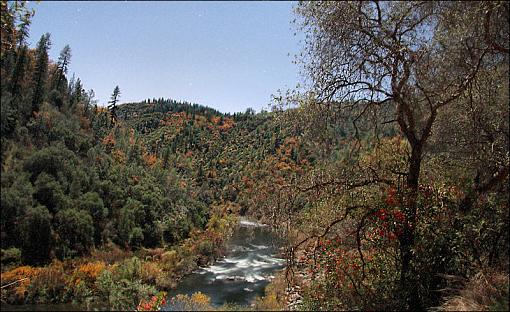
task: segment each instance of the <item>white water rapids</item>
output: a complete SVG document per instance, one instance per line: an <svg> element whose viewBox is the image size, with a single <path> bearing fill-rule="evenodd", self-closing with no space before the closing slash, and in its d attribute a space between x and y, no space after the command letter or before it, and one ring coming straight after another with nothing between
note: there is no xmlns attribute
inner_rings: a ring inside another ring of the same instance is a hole
<svg viewBox="0 0 510 312"><path fill-rule="evenodd" d="M179 294L185 294L190 295L199 291L211 298L211 305L216 306L231 303L249 305L256 296L263 296L265 287L273 277L276 270L283 268L285 260L276 256L278 249L275 235L266 225L246 220L241 220L238 228L234 233L227 246L227 256L210 266L202 268L187 276L179 283L177 289L168 293L169 297ZM173 310L169 304L164 310Z"/></svg>

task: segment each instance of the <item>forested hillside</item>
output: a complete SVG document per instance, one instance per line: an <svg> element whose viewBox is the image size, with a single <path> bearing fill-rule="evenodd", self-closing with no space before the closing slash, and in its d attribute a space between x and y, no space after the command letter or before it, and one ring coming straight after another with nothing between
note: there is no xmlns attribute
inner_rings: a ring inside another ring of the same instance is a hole
<svg viewBox="0 0 510 312"><path fill-rule="evenodd" d="M118 105L122 95L119 86L114 89L108 107L99 106L92 90L86 92L80 78L68 80L67 69L71 61L71 47L65 46L55 62L48 57L51 41L49 34L43 35L34 50L27 47L26 40L32 14L22 5L9 7L2 1L3 26L2 31L2 194L2 284L19 283L2 291L2 302L64 302L71 299L80 301L115 296L109 308L127 308L157 289L167 289L175 286L175 279L222 254L223 242L232 228L234 215L248 212L251 203L242 197L245 185L267 157L278 154L292 134L281 130L270 112L256 114L252 111L230 115L200 105L161 99ZM117 270L104 269L110 264L138 268L143 278L138 275L127 277ZM123 278L131 282L116 290L97 284L118 281ZM152 258L146 261L132 260L133 254L143 259L148 253ZM293 161L298 161L296 148L290 150Z"/></svg>
<svg viewBox="0 0 510 312"><path fill-rule="evenodd" d="M224 244L234 229L237 216L247 216L271 225L285 242L286 269L278 276L256 307L268 309L339 310L420 310L438 307L445 309L508 309L509 221L509 169L508 2L302 2L296 5L297 23L307 35L299 61L311 83L309 89L276 97L272 112L223 113L207 106L161 98L122 104L122 86L113 88L109 103L96 103L93 90L85 91L84 82L67 74L73 50L63 46L58 60L50 60L51 35L43 34L34 50L26 46L32 14L22 2L1 2L1 193L2 303L100 302L112 309L133 309L145 298L175 287L182 276L225 255Z"/></svg>

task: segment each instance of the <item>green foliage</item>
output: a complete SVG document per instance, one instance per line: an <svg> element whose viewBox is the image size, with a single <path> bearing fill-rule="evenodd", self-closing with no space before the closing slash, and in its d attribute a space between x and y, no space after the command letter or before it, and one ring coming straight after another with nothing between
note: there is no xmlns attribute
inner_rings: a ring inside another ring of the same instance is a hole
<svg viewBox="0 0 510 312"><path fill-rule="evenodd" d="M37 178L34 183L34 199L41 204L47 207L51 212L55 213L60 210L68 206L68 200L65 195L59 182L56 181L54 177L50 175L43 171Z"/></svg>
<svg viewBox="0 0 510 312"><path fill-rule="evenodd" d="M33 204L32 196L33 192L33 187L28 180L27 175L19 175L16 177L6 173L2 175L2 184L1 199L0 203L2 208L1 213L2 242L2 246L16 246L20 247L19 241L20 229L17 220L19 220L20 216L24 216L26 212Z"/></svg>
<svg viewBox="0 0 510 312"><path fill-rule="evenodd" d="M21 252L22 251L17 248L9 248L5 250L3 248L1 251L1 260L2 266L12 265L16 266L21 264Z"/></svg>
<svg viewBox="0 0 510 312"><path fill-rule="evenodd" d="M51 34L47 33L42 35L37 45L36 52L35 50L36 58L35 71L33 79L33 83L32 106L32 111L38 112L41 105L45 98L47 90L48 68L49 59L48 56L48 51L51 45L50 36Z"/></svg>
<svg viewBox="0 0 510 312"><path fill-rule="evenodd" d="M215 250L214 246L212 242L208 240L204 240L199 243L197 247L198 252L206 257L211 257L213 254Z"/></svg>
<svg viewBox="0 0 510 312"><path fill-rule="evenodd" d="M77 160L76 155L66 148L61 145L57 145L55 146L51 146L37 151L25 160L24 165L24 171L31 173L31 181L35 181L42 172L52 176L59 182L68 182L64 180L70 179L77 164Z"/></svg>
<svg viewBox="0 0 510 312"><path fill-rule="evenodd" d="M11 137L14 132L16 126L17 118L18 120L17 112L12 101L14 100L10 97L6 96L2 96L0 106L0 133L2 137Z"/></svg>
<svg viewBox="0 0 510 312"><path fill-rule="evenodd" d="M114 282L113 275L111 271L107 270L103 270L99 275L95 282L95 285L98 291L98 298L102 301L107 303L110 305L114 304L113 303L111 299L111 292L113 288Z"/></svg>
<svg viewBox="0 0 510 312"><path fill-rule="evenodd" d="M133 247L140 247L142 244L144 240L144 236L143 231L140 227L135 227L130 230L128 241L129 241L129 245Z"/></svg>
<svg viewBox="0 0 510 312"><path fill-rule="evenodd" d="M89 212L84 210L71 209L60 210L55 216L54 227L58 236L57 241L57 252L61 258L65 258L69 256L78 255L83 255L89 251L94 242L94 231L93 220Z"/></svg>
<svg viewBox="0 0 510 312"><path fill-rule="evenodd" d="M111 304L110 308L114 310L125 310L134 309L141 300L157 293L156 289L152 286L147 285L142 283L140 279L141 262L138 258L135 257L125 260L116 270L115 274L106 273L107 270L103 271L96 282L96 284L99 288L101 298L108 298L108 302Z"/></svg>
<svg viewBox="0 0 510 312"><path fill-rule="evenodd" d="M480 33L485 27L472 28L482 18L488 18L487 27L507 26L508 3L464 5L456 2L423 4L412 3L301 3L296 10L305 20L312 36L327 36L308 47L320 57L308 65L320 69L312 78L324 89L297 96L297 109L224 114L205 106L161 98L119 105L120 88L116 85L108 108L98 106L92 90L86 92L80 79L66 77L72 51L65 45L56 63L49 60L50 34L44 34L34 50L26 45L31 16L23 3L1 1L1 49L1 227L2 265L44 264L56 259L67 259L66 267L56 262L42 269L22 266L1 275L10 281L31 278L8 292L9 302L96 301L108 303L111 309L129 310L157 291L150 283L162 288L174 287L179 277L224 255L224 244L237 214L249 214L273 224L292 245L309 236L308 242L286 254L294 261L294 251L303 257L297 268L304 278L302 308L312 310L363 309L373 310L408 309L412 295L426 308L440 304L441 290L450 286L447 276L471 277L487 266L507 271L509 235L508 196L508 90L508 58L502 55L505 30ZM377 104L349 99L359 77L369 77L368 82L361 82L361 97L391 87L371 100L380 100L396 90L390 75L398 80L407 77L399 86L404 91ZM394 36L388 30L426 23L434 36L419 39L417 29ZM192 308L210 309L208 298L202 295L180 298ZM281 308L280 295L271 294L257 303L262 308ZM345 79L331 79L339 72L354 83L343 89L332 87ZM333 48L339 29L343 38L358 48L345 50L345 41ZM78 258L90 255L104 262L81 264ZM480 53L480 64L472 74L468 69ZM493 310L508 302L497 300L488 305ZM351 57L354 62L337 62L335 57ZM381 75L379 84L372 86L374 75ZM378 8L387 13L376 18ZM411 130L425 139L414 139ZM425 97L424 89L434 90ZM356 15L368 25L357 22Z"/></svg>
<svg viewBox="0 0 510 312"><path fill-rule="evenodd" d="M27 211L22 221L20 232L21 232L21 243L23 262L30 264L41 264L48 261L52 243L51 228L51 215L47 208L40 205L35 207L30 207Z"/></svg>

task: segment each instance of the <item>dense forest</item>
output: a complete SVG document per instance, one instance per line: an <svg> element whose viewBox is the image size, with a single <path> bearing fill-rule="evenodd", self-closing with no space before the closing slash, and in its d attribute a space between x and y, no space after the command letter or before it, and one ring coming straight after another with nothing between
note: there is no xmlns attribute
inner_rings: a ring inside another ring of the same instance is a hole
<svg viewBox="0 0 510 312"><path fill-rule="evenodd" d="M67 74L72 55L70 46L62 47L58 60L50 60L51 34L42 35L34 49L26 45L33 13L24 2L1 2L1 220L2 303L102 302L110 309L133 309L145 298L175 287L182 276L221 257L239 216L248 216L272 226L285 241L286 267L254 308L258 309L347 310L419 310L435 308L446 310L508 310L509 218L509 2L299 2L295 8L297 28L307 35L298 61L310 82L307 89L275 95L273 111L226 114L198 104L159 98L121 104L122 89L116 85L106 106L96 102L93 89L86 92L83 81ZM297 297L289 297L289 289L299 289Z"/></svg>

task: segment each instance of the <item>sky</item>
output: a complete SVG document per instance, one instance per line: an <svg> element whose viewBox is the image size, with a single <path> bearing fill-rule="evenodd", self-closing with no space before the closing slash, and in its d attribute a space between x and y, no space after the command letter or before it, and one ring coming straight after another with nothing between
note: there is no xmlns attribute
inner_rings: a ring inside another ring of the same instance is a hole
<svg viewBox="0 0 510 312"><path fill-rule="evenodd" d="M295 35L295 27L291 22L294 18L292 7L296 4L289 2L138 2L40 1L29 5L36 10L32 22L29 42L33 48L43 33L50 32L52 45L49 57L56 60L61 49L67 44L71 46L72 56L68 75L79 77L87 90L94 89L99 105L105 105L115 86L119 85L121 92L120 102L133 102L162 97L202 104L224 112L240 112L250 107L258 111L268 108L272 94L276 94L278 89L283 90L294 88L300 81L298 65L293 64L294 57L300 50L300 34Z"/></svg>

